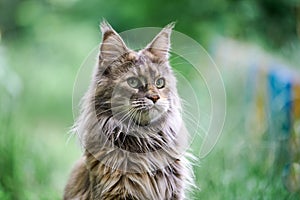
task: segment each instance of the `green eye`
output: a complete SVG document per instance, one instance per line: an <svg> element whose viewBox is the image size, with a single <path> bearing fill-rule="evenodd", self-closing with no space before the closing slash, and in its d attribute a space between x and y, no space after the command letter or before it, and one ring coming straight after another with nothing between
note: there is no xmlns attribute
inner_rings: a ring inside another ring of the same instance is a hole
<svg viewBox="0 0 300 200"><path fill-rule="evenodd" d="M137 88L140 87L141 83L139 79L138 78L130 77L132 78L128 78L127 81L128 85L133 88Z"/></svg>
<svg viewBox="0 0 300 200"><path fill-rule="evenodd" d="M160 78L158 79L157 79L155 83L156 87L160 89L164 87L165 85L165 79L164 78Z"/></svg>

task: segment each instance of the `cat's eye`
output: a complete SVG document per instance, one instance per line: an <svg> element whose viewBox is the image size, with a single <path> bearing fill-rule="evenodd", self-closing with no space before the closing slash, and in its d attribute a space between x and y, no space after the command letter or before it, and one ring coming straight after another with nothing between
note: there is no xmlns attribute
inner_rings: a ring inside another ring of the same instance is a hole
<svg viewBox="0 0 300 200"><path fill-rule="evenodd" d="M128 85L133 88L137 88L141 86L141 83L139 79L134 77L130 77L132 78L128 78L127 81Z"/></svg>
<svg viewBox="0 0 300 200"><path fill-rule="evenodd" d="M156 87L160 89L164 87L165 85L165 79L164 78L160 78L158 79L157 79L155 83Z"/></svg>

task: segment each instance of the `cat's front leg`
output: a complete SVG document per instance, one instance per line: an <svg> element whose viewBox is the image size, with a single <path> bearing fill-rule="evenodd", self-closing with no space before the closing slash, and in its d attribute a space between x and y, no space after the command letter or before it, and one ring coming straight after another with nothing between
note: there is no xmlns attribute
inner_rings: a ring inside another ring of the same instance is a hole
<svg viewBox="0 0 300 200"><path fill-rule="evenodd" d="M71 174L64 191L64 195L63 199L66 200L85 200L90 199L90 187L89 172L86 167L85 160L84 158L81 158L76 164L73 169Z"/></svg>

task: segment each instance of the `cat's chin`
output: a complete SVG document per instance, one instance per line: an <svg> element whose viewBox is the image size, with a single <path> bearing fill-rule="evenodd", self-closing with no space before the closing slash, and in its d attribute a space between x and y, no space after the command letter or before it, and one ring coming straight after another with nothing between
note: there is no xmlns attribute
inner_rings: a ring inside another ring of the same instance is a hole
<svg viewBox="0 0 300 200"><path fill-rule="evenodd" d="M148 126L152 123L149 121L135 121L135 125L143 127Z"/></svg>
<svg viewBox="0 0 300 200"><path fill-rule="evenodd" d="M150 126L157 123L158 121L158 119L153 119L155 120L147 120L149 121L143 120L145 121L139 120L140 121L136 120L135 122L135 125L143 127Z"/></svg>
<svg viewBox="0 0 300 200"><path fill-rule="evenodd" d="M136 125L141 126L150 126L157 123L158 122L162 121L163 116L162 112L157 111L159 110L153 109L148 109L146 110L141 112L134 117L134 121Z"/></svg>

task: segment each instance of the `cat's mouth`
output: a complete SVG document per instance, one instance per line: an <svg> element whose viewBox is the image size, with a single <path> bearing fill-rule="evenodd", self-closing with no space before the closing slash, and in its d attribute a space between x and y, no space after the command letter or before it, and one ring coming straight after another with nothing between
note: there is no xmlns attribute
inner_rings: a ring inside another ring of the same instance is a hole
<svg viewBox="0 0 300 200"><path fill-rule="evenodd" d="M149 125L154 122L160 119L162 115L162 113L160 109L155 105L149 105L141 109L137 109L136 108L135 113L133 116L133 121L134 121L136 125L142 126L146 126Z"/></svg>
<svg viewBox="0 0 300 200"><path fill-rule="evenodd" d="M127 105L118 104L114 104L111 109L112 109L113 114L116 119L123 123L124 122L130 126L134 125L141 126L147 126L161 119L161 118L165 112L168 106L162 103L164 102L159 102L153 103L152 101L139 99L140 100L135 100L129 101Z"/></svg>
<svg viewBox="0 0 300 200"><path fill-rule="evenodd" d="M134 121L136 125L142 126L146 126L150 124L152 120L151 119L149 114L149 110L145 110L143 111L137 112L137 113L134 117Z"/></svg>

